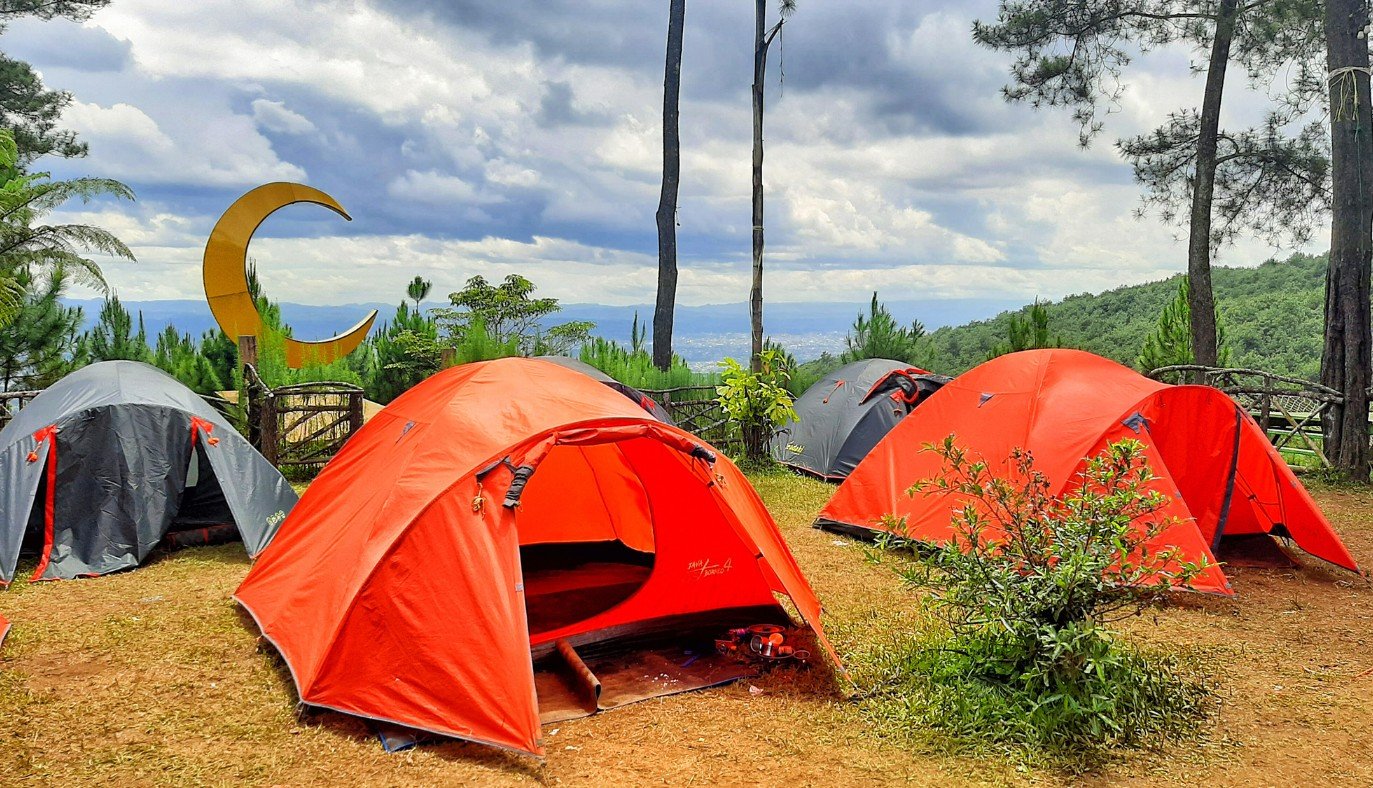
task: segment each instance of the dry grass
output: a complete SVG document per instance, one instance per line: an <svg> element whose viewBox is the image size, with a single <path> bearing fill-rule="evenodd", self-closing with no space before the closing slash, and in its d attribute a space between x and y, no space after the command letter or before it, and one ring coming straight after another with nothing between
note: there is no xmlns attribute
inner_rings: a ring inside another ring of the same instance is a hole
<svg viewBox="0 0 1373 788"><path fill-rule="evenodd" d="M132 572L100 579L17 586L0 596L0 609L16 626L0 655L0 774L41 784L104 780L127 784L374 784L378 785L671 783L676 784L1067 784L1069 779L1050 772L1018 772L1010 765L919 752L871 728L825 670L778 670L753 683L764 692L753 696L745 684L661 699L546 729L549 756L544 764L456 742L388 756L359 724L334 713L298 720L288 679L273 658L256 650L256 634L228 598L248 567L237 544L183 551ZM1088 782L1136 784L1373 784L1373 764L1362 756L1363 744L1373 738L1373 660L1369 646L1373 591L1363 579L1310 566L1297 571L1236 570L1237 600L1187 599L1131 628L1142 639L1199 654L1215 671L1224 698L1212 734L1198 744L1124 757ZM865 654L920 625L909 597L888 568L864 562L861 547L807 527L832 489L815 481L767 476L756 481L827 607L829 632L862 681ZM1322 488L1316 495L1358 556L1373 556L1373 494Z"/></svg>

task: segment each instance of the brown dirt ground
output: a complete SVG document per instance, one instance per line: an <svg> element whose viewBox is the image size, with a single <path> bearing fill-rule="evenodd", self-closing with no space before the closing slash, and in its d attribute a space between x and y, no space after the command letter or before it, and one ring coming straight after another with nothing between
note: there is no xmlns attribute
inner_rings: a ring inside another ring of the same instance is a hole
<svg viewBox="0 0 1373 788"><path fill-rule="evenodd" d="M1207 735L1198 742L1123 756L1097 774L1076 777L914 749L873 729L825 669L779 669L753 682L763 694L750 694L748 683L665 698L544 729L549 755L543 763L457 742L386 755L361 724L335 713L297 719L288 677L274 658L255 649L256 633L228 597L248 568L238 545L182 551L127 574L30 586L21 582L0 597L0 611L16 624L0 655L0 773L29 785L109 780L124 784L396 785L511 784L780 784L1220 785L1373 784L1373 762L1363 748L1373 737L1373 624L1373 589L1364 579L1306 562L1300 569L1236 569L1234 600L1188 597L1129 627L1136 638L1199 656L1215 673L1222 701ZM888 567L864 562L861 547L807 527L831 489L813 481L771 476L756 482L827 608L827 626L841 654L857 655L912 625L915 607ZM1373 493L1321 488L1316 496L1355 554L1373 563Z"/></svg>

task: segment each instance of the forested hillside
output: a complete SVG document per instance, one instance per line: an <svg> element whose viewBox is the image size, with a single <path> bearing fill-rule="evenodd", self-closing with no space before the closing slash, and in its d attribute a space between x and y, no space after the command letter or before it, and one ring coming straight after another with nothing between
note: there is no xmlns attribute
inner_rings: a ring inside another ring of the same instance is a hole
<svg viewBox="0 0 1373 788"><path fill-rule="evenodd" d="M1318 375L1322 333L1325 256L1297 255L1281 261L1271 260L1255 268L1214 268L1213 275L1220 320L1231 355L1231 364L1313 379ZM1088 350L1134 366L1146 336L1155 326L1162 308L1176 295L1179 277L1094 294L1075 295L1048 306L1051 331L1062 338L1062 345ZM937 330L929 336L933 347L933 369L946 374L957 374L985 360L995 344L1005 340L1012 312L1005 312L991 319Z"/></svg>

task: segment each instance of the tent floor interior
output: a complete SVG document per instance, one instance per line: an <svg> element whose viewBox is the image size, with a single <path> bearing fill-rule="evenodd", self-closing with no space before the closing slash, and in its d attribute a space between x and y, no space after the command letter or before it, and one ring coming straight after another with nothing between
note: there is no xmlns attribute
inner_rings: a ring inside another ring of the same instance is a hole
<svg viewBox="0 0 1373 788"><path fill-rule="evenodd" d="M546 724L584 717L647 699L710 687L757 675L758 666L719 654L710 643L679 644L637 649L584 662L589 675L581 673L557 652L535 665L535 680L541 723Z"/></svg>
<svg viewBox="0 0 1373 788"><path fill-rule="evenodd" d="M1289 553L1283 541L1268 534L1247 534L1222 537L1216 556L1217 560L1231 566L1255 568L1295 568L1301 564Z"/></svg>
<svg viewBox="0 0 1373 788"><path fill-rule="evenodd" d="M532 649L541 722L546 724L590 715L648 699L715 686L758 675L761 663L716 652L714 641L727 636L728 630L766 622L792 627L784 611L779 607L725 610L638 623L611 631L588 633Z"/></svg>

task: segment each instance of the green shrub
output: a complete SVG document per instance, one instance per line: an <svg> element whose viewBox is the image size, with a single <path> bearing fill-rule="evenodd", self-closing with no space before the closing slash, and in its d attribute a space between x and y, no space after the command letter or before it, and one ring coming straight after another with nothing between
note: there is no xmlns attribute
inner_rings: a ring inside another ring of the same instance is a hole
<svg viewBox="0 0 1373 788"><path fill-rule="evenodd" d="M1025 450L1012 451L1009 472L997 475L986 460L974 458L950 436L942 444L925 447L943 459L941 474L915 483L907 493L953 498L953 537L943 546L915 545L899 537L880 541L880 548L917 548L917 558L898 570L912 586L927 590L927 609L943 625L937 635L893 655L878 706L901 724L930 727L957 743L1048 757L1083 767L1114 745L1141 745L1188 734L1204 716L1210 691L1203 683L1185 675L1177 658L1135 650L1110 629L1112 622L1138 615L1174 588L1188 585L1207 566L1182 560L1175 550L1148 544L1175 521L1158 515L1169 500L1151 487L1154 477L1136 440L1114 443L1088 462L1074 487L1058 495ZM888 520L892 530L904 534L905 522Z"/></svg>
<svg viewBox="0 0 1373 788"><path fill-rule="evenodd" d="M782 361L782 353L773 347L761 352L761 370L756 373L729 357L723 360L722 384L716 388L721 408L743 438L743 459L750 464L765 463L769 457L767 449L768 440L782 425L797 419L791 393L787 390L788 372Z"/></svg>

